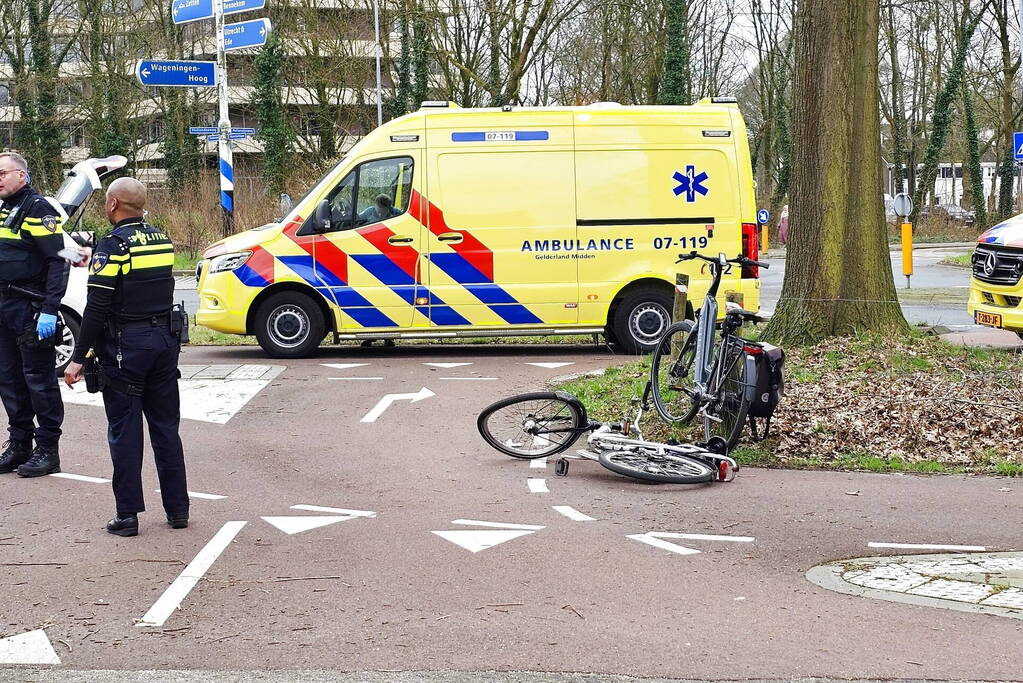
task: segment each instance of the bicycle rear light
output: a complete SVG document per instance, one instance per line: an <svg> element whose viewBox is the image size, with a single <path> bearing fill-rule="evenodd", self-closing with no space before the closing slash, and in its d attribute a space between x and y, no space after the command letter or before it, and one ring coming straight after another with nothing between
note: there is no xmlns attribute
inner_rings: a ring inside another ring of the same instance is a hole
<svg viewBox="0 0 1023 683"><path fill-rule="evenodd" d="M759 252L758 225L754 223L742 223L742 255L747 258L753 260L759 260ZM743 266L741 272L741 278L759 278L759 268L756 266Z"/></svg>
<svg viewBox="0 0 1023 683"><path fill-rule="evenodd" d="M745 345L743 348L744 352L751 355L759 355L763 353L763 348L759 346L753 345Z"/></svg>

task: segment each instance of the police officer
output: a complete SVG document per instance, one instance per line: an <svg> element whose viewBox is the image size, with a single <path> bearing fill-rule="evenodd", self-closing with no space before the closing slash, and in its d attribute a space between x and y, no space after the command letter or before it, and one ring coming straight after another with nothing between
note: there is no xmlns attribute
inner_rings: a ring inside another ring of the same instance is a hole
<svg viewBox="0 0 1023 683"><path fill-rule="evenodd" d="M72 360L65 372L65 381L69 386L81 379L88 350L94 349L104 378L103 398L109 425L108 439L113 465L113 488L117 515L105 525L107 532L121 536L138 535L138 513L145 510L141 473L143 453L143 415L148 425L168 524L175 529L187 527L189 507L182 445L178 432L179 422L178 359L180 348L180 319L172 312L174 247L166 233L143 221L146 192L143 184L133 178L120 178L111 183L106 195L105 212L114 230L98 244L90 266L87 303L80 334Z"/></svg>
<svg viewBox="0 0 1023 683"><path fill-rule="evenodd" d="M22 477L34 477L60 472L58 444L64 412L55 371L55 342L58 307L67 286L68 266L58 253L63 247L62 218L50 203L31 188L28 164L22 155L11 152L0 153L0 308L0 395L9 420L9 438L0 457L0 473L16 472Z"/></svg>

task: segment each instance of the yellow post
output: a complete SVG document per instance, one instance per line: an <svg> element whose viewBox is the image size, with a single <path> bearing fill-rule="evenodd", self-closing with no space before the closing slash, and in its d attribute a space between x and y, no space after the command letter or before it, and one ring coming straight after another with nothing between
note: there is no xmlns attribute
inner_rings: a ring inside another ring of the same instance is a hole
<svg viewBox="0 0 1023 683"><path fill-rule="evenodd" d="M762 228L762 238L761 249L765 255L769 248L768 235L768 225L764 224Z"/></svg>
<svg viewBox="0 0 1023 683"><path fill-rule="evenodd" d="M903 273L907 279L907 288L910 288L910 278L913 273L912 238L912 223L901 223L902 262L903 268Z"/></svg>

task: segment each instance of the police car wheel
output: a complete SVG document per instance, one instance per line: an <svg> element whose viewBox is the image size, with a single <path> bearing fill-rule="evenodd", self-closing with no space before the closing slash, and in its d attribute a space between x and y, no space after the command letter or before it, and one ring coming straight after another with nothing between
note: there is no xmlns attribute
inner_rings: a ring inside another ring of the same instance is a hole
<svg viewBox="0 0 1023 683"><path fill-rule="evenodd" d="M652 288L644 288L627 295L616 308L612 325L614 335L622 350L631 354L645 354L653 351L658 341L671 324L672 297L670 292Z"/></svg>
<svg viewBox="0 0 1023 683"><path fill-rule="evenodd" d="M75 317L62 312L64 326L61 340L58 340L55 346L55 369L58 376L62 376L66 367L70 362L79 334L80 328L80 324Z"/></svg>
<svg viewBox="0 0 1023 683"><path fill-rule="evenodd" d="M260 346L273 358L297 358L309 356L319 345L325 335L325 324L322 312L311 298L299 292L282 292L267 299L260 307L256 316L255 333Z"/></svg>

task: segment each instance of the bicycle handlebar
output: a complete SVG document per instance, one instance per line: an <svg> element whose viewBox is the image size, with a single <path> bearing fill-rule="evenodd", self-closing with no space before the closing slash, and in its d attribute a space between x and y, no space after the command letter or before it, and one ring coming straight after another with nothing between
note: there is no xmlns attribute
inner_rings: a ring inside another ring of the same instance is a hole
<svg viewBox="0 0 1023 683"><path fill-rule="evenodd" d="M700 254L696 250L687 254L681 253L676 263L690 260L699 259L715 265L720 263L719 258L714 257L710 257ZM725 259L724 262L731 263L743 266L758 266L767 269L770 267L768 263L762 261L754 260L740 255L733 259Z"/></svg>

